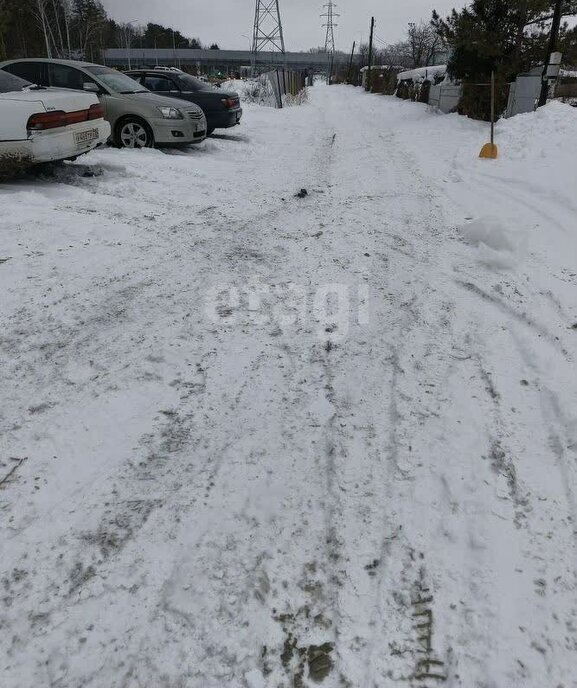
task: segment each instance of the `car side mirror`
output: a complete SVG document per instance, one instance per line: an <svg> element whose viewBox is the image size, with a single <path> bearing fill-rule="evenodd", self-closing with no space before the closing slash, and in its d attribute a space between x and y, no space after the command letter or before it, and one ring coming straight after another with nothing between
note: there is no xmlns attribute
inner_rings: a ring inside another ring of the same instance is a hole
<svg viewBox="0 0 577 688"><path fill-rule="evenodd" d="M98 94L100 93L100 89L97 84L96 84L92 82L87 82L83 83L83 90L92 93Z"/></svg>

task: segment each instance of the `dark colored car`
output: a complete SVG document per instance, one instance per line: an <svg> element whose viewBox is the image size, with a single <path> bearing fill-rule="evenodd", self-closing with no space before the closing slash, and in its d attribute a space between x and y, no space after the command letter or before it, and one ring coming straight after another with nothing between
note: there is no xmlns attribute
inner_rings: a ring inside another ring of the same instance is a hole
<svg viewBox="0 0 577 688"><path fill-rule="evenodd" d="M242 112L239 95L234 92L218 89L199 79L174 68L146 69L131 70L126 72L129 76L139 82L145 88L159 95L170 96L196 104L202 109L207 119L208 135L212 134L216 128L228 128L238 125L242 116Z"/></svg>

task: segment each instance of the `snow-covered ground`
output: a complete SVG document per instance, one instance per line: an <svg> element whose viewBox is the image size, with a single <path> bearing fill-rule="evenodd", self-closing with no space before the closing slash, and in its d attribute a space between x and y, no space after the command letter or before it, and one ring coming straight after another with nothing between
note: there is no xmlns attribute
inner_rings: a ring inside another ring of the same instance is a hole
<svg viewBox="0 0 577 688"><path fill-rule="evenodd" d="M187 152L102 150L69 166L52 179L20 181L0 187L1 380L1 684L3 688L291 688L323 684L325 688L453 687L466 688L574 688L577 684L577 222L577 110L558 104L498 125L499 161L478 160L488 127L459 117L437 115L418 104L366 94L351 87L314 87L306 106L276 110L248 106L242 126Z"/></svg>

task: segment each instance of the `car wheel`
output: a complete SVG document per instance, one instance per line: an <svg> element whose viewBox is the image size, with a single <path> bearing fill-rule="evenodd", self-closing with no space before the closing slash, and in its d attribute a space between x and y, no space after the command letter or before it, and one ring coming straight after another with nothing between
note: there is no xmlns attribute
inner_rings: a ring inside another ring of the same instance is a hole
<svg viewBox="0 0 577 688"><path fill-rule="evenodd" d="M154 139L151 128L142 120L135 118L126 118L119 123L116 128L115 142L118 147L129 148L146 148L154 146Z"/></svg>
<svg viewBox="0 0 577 688"><path fill-rule="evenodd" d="M209 127L207 130L207 137L212 135L214 133L215 129L214 127Z"/></svg>

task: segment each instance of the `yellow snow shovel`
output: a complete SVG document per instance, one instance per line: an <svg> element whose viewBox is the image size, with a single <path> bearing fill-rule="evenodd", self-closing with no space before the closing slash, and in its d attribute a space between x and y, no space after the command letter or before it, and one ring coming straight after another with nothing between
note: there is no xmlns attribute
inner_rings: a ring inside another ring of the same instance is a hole
<svg viewBox="0 0 577 688"><path fill-rule="evenodd" d="M495 135L495 75L492 71L491 78L491 142L484 145L480 153L480 158L493 159L498 159L498 148L494 141Z"/></svg>

